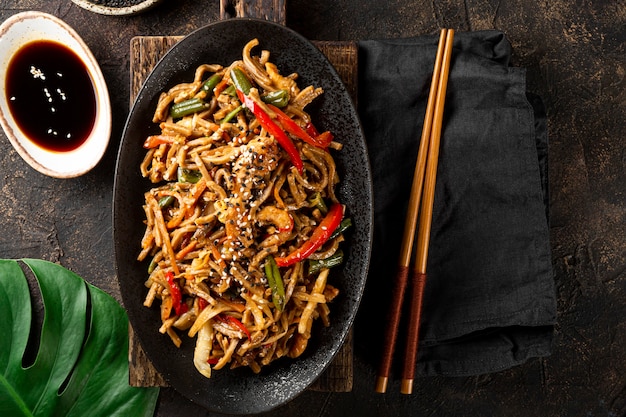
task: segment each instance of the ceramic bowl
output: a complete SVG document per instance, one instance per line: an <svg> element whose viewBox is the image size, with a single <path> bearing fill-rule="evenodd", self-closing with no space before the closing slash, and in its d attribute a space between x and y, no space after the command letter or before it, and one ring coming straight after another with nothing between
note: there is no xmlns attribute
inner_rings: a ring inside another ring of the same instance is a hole
<svg viewBox="0 0 626 417"><path fill-rule="evenodd" d="M75 31L67 24L54 16L40 12L29 11L15 14L0 25L0 64L4 70L0 72L0 123L7 137L20 156L33 168L46 175L59 178L70 178L79 176L91 170L101 159L108 145L111 132L111 106L107 86L97 62L87 46ZM55 151L38 145L25 134L18 124L10 109L7 94L7 69L18 51L31 42L50 41L62 44L76 55L87 70L95 96L95 114L93 127L80 146L70 151Z"/></svg>
<svg viewBox="0 0 626 417"><path fill-rule="evenodd" d="M108 6L101 4L99 4L92 0L72 0L73 3L85 9L99 14L108 15L134 15L149 10L158 4L163 0L146 0L127 6ZM119 0L118 4L122 4L123 2ZM109 3L113 5L113 2Z"/></svg>

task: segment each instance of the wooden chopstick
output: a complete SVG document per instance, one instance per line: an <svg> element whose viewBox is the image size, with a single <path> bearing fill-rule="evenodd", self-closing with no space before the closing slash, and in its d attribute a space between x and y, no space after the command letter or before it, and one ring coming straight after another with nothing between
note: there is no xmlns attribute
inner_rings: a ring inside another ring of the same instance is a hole
<svg viewBox="0 0 626 417"><path fill-rule="evenodd" d="M454 30L442 29L440 35L419 149L410 195L395 281L392 295L393 299L389 312L385 334L383 351L376 384L376 391L380 393L386 392L399 326L404 296L406 290L418 216L421 202L422 215L420 219L420 231L418 236L417 259L412 275L413 290L412 295L410 327L408 336L401 392L411 394L417 349L419 323L426 276L426 263L431 222L438 154L443 112ZM421 201L424 182L427 186L424 190L424 201Z"/></svg>
<svg viewBox="0 0 626 417"><path fill-rule="evenodd" d="M438 88L426 171L425 178L424 191L420 213L415 261L411 279L412 288L409 327L407 336L403 374L400 391L404 394L411 394L412 392L418 344L422 302L427 275L426 272L434 198L443 115L454 35L454 31L450 29L446 35L446 45L444 53L443 62Z"/></svg>

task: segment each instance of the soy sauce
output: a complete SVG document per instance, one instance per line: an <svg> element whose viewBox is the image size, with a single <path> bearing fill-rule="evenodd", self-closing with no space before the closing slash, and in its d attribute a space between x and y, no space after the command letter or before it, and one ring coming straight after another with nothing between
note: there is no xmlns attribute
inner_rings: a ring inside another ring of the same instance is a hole
<svg viewBox="0 0 626 417"><path fill-rule="evenodd" d="M27 44L18 50L8 65L5 88L10 111L18 126L29 139L41 147L55 152L67 152L77 148L88 138L94 126L96 114L96 100L94 88L86 66L80 58L65 45L52 41L36 41Z"/></svg>

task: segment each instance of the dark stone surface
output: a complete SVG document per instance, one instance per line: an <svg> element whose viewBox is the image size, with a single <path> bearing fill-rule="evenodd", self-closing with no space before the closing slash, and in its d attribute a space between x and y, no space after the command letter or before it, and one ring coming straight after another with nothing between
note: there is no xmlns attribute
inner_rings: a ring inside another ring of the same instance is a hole
<svg viewBox="0 0 626 417"><path fill-rule="evenodd" d="M556 284L559 300L554 353L548 358L494 374L465 378L430 378L417 381L413 396L399 396L397 380L392 381L387 395L374 395L375 363L368 351L376 347L362 345L357 331L355 335L355 385L352 393L305 392L301 397L270 414L274 416L462 416L622 416L626 414L626 279L625 267L626 233L624 188L626 155L622 139L626 112L626 3L622 0L535 1L523 0L444 0L422 1L294 0L287 3L287 25L313 40L338 40L414 36L432 33L444 26L460 30L499 29L506 33L514 47L513 64L528 68L528 89L544 98L548 112L550 136L550 187L551 235ZM146 13L132 17L101 16L85 10L66 0L5 0L0 3L0 21L22 10L43 10L64 19L83 37L100 63L110 89L114 121L111 144L102 162L88 175L67 181L45 177L26 165L0 133L0 219L3 230L0 236L0 258L37 257L61 263L119 299L121 294L114 274L111 217L111 200L116 154L129 102L129 41L135 35L183 35L219 17L218 1L171 0ZM208 414L170 389L163 390L156 416L203 416Z"/></svg>

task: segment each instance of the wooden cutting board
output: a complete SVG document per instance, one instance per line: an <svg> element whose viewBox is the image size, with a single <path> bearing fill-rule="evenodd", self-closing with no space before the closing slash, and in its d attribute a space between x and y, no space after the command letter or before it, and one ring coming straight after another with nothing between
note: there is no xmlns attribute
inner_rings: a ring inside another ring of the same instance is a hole
<svg viewBox="0 0 626 417"><path fill-rule="evenodd" d="M132 104L147 76L162 56L177 42L183 37L171 36L140 36L132 39L130 47L130 74L131 78L130 99ZM352 390L353 378L353 348L351 331L344 345L334 360L326 370L311 387L311 389L321 391L348 392ZM325 54L333 65L344 82L356 104L358 71L357 62L357 47L355 42L314 42L317 47ZM129 327L129 377L130 385L147 387L152 386L167 386L166 382L153 366L145 354L131 327Z"/></svg>

